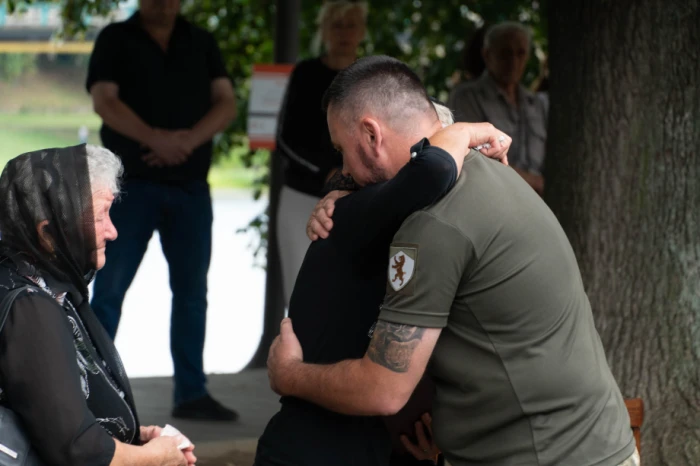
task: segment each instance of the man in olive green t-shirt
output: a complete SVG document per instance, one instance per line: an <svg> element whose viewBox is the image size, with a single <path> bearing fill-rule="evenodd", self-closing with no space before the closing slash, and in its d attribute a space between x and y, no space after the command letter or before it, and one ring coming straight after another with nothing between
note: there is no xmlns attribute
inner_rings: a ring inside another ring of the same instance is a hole
<svg viewBox="0 0 700 466"><path fill-rule="evenodd" d="M281 336L273 343L268 363L271 385L278 393L303 398L340 413L360 415L388 415L399 411L428 367L438 389L432 412L435 441L453 466L480 465L634 465L638 461L628 416L620 391L608 367L573 252L556 218L536 194L512 169L485 159L473 151L468 154L458 184L439 203L410 217L396 235L388 255L387 294L365 358L328 365L305 364L289 319L282 322ZM405 162L401 139L420 139L422 99L428 98L414 74L398 61L384 56L361 59L336 77L327 94L328 121L333 141L344 154L344 167L361 185L392 177ZM452 140L467 154L470 140Z"/></svg>

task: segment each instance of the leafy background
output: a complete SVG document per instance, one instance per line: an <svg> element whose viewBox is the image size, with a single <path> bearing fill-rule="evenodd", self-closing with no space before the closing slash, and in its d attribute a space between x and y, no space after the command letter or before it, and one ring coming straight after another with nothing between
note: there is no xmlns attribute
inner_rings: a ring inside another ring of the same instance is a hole
<svg viewBox="0 0 700 466"><path fill-rule="evenodd" d="M419 74L431 94L444 101L455 82L460 79L464 50L472 34L480 27L506 20L518 21L532 28L534 50L524 78L527 86L540 74L541 62L547 51L547 30L544 2L529 0L443 0L439 1L415 0L374 0L369 3L367 39L362 45L360 55L385 54L403 60ZM237 158L255 175L252 194L256 199L264 194L269 184L269 152L262 150L249 151L246 137L248 101L252 68L255 63L272 63L274 50L274 25L276 8L274 0L183 0L183 13L190 21L212 32L216 38L236 89L239 118L215 140L215 159ZM65 38L80 38L91 33L84 20L92 16L108 16L120 2L116 0L65 0L61 2L63 28L56 34ZM315 22L321 1L303 0L299 26L300 42L300 59L312 57L310 46L317 29ZM259 241L253 245L254 253L263 266L267 243L267 211L251 221L247 229L257 230ZM0 54L0 69L15 76L31 64L25 57ZM0 0L0 5L4 1L10 11L26 8L32 1Z"/></svg>

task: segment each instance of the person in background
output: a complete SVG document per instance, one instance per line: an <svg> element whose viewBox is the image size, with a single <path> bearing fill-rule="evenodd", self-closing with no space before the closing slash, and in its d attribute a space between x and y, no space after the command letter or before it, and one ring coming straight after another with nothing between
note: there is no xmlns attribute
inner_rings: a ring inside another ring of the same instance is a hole
<svg viewBox="0 0 700 466"><path fill-rule="evenodd" d="M119 190L122 163L116 155L101 147L80 145L58 149L46 149L24 154L9 161L0 178L0 301L10 305L4 327L0 322L0 404L9 410L21 421L35 454L48 466L183 466L195 464L192 445L181 452L177 445L184 439L161 437L162 428L140 426L129 381L118 352L88 304L88 286L95 272L106 264L105 246L119 235L110 219L110 207ZM19 457L16 463L6 463L0 458L0 464L25 464L26 458Z"/></svg>
<svg viewBox="0 0 700 466"><path fill-rule="evenodd" d="M124 197L112 207L111 215L121 236L107 246L108 265L96 275L92 307L110 336L116 337L123 301L142 260L153 232L158 230L169 269L172 304L170 343L174 366L174 407L171 415L178 418L234 421L238 414L215 401L207 392L203 361L207 307L207 278L211 253L213 212L207 176L212 160L213 136L226 128L235 117L236 105L233 88L214 37L180 17L180 0L140 0L140 9L129 20L108 25L98 36L88 70L87 85L95 110L102 119L101 136L104 146L120 156L125 166Z"/></svg>
<svg viewBox="0 0 700 466"><path fill-rule="evenodd" d="M309 244L305 231L307 216L321 197L324 185L336 172L342 164L342 158L332 146L325 115L321 107L322 97L339 71L353 63L357 59L358 48L366 33L367 4L363 2L339 1L325 1L317 17L318 30L315 40L316 49L322 45L323 51L319 57L300 62L295 68L290 78L278 128L277 148L279 153L285 158L284 185L281 189L277 224L285 303L289 305L295 281Z"/></svg>
<svg viewBox="0 0 700 466"><path fill-rule="evenodd" d="M532 188L542 196L544 188L543 167L545 158L547 118L547 109L544 101L524 87L521 82L530 54L531 44L531 32L521 24L514 22L504 22L491 27L487 31L484 39L483 56L487 68L477 80L460 84L452 91L447 105L454 111L456 120L464 122L476 122L487 121L507 133L514 141L509 153L509 161L511 165Z"/></svg>

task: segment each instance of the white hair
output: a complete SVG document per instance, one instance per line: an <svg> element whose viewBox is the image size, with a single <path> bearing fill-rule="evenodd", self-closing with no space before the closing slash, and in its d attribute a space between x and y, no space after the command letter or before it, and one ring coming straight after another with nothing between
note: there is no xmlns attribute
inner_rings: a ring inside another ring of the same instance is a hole
<svg viewBox="0 0 700 466"><path fill-rule="evenodd" d="M116 197L120 191L121 177L124 171L122 161L113 153L109 150L103 147L92 145L87 145L86 147L89 177L91 186L93 192L106 189L110 190Z"/></svg>
<svg viewBox="0 0 700 466"><path fill-rule="evenodd" d="M505 35L511 32L519 32L525 35L528 43L527 48L529 49L532 43L532 33L531 29L518 22L510 21L506 21L495 25L489 28L486 33L484 39L484 49L487 49L500 43Z"/></svg>
<svg viewBox="0 0 700 466"><path fill-rule="evenodd" d="M322 35L324 27L335 20L344 16L350 11L357 10L361 13L363 21L366 22L368 11L368 3L360 1L338 0L331 1L325 0L317 16L316 23L318 28L311 45L311 50L313 54L320 55L323 41Z"/></svg>
<svg viewBox="0 0 700 466"><path fill-rule="evenodd" d="M439 120L442 124L443 128L450 125L454 124L454 117L452 111L447 107L443 105L436 102L432 102L434 106L438 116Z"/></svg>

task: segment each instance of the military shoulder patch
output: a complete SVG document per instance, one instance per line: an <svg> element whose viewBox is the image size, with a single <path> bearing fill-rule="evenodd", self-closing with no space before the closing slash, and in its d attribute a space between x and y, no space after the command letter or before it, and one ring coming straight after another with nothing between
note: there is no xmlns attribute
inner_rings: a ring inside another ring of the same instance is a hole
<svg viewBox="0 0 700 466"><path fill-rule="evenodd" d="M395 244L390 246L390 257L388 269L388 282L390 287L397 292L405 288L410 283L414 276L416 265L418 245L403 245Z"/></svg>

